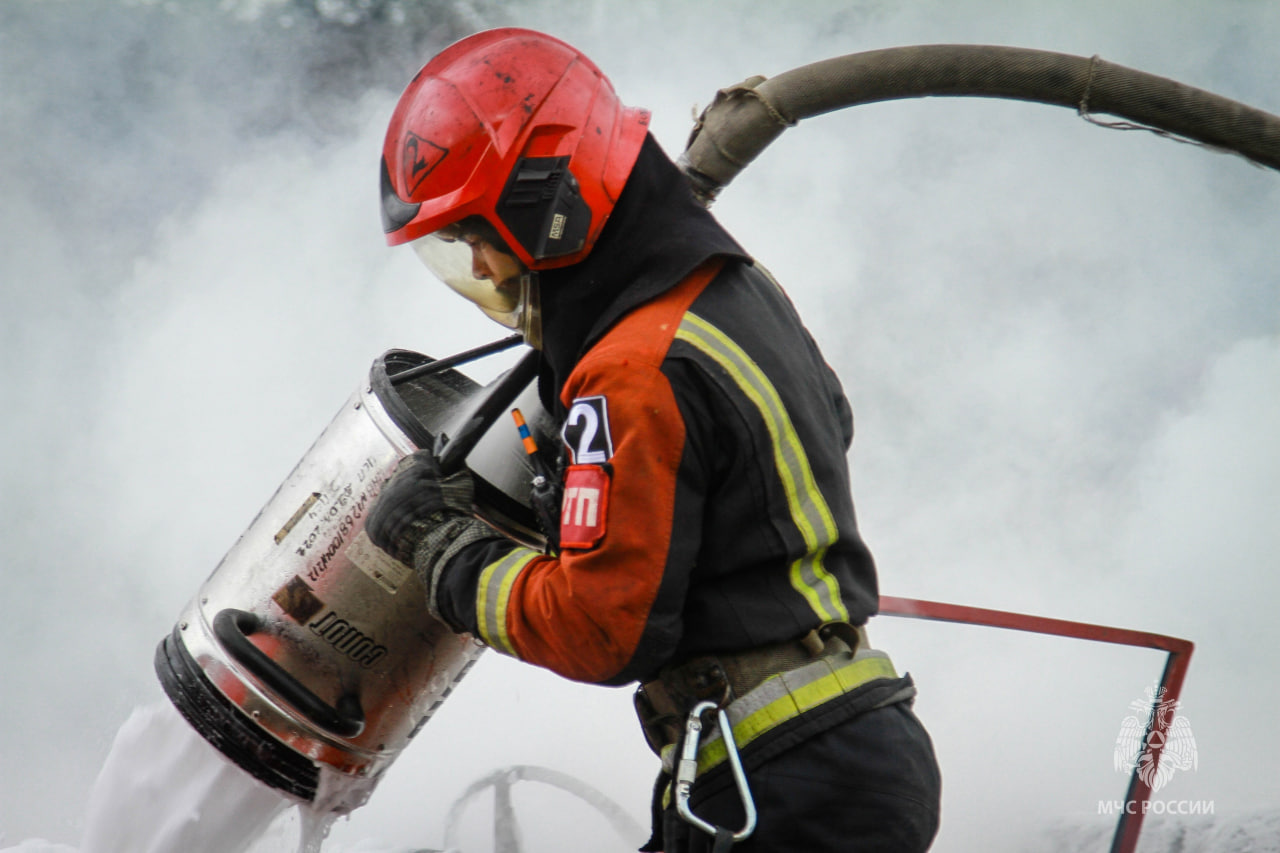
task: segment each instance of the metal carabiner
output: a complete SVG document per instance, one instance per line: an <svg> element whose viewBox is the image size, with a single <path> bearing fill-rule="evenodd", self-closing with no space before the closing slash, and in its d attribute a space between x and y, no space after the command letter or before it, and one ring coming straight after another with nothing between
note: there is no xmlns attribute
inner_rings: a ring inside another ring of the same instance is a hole
<svg viewBox="0 0 1280 853"><path fill-rule="evenodd" d="M718 828L694 814L688 805L693 784L697 775L697 754L702 725L701 715L708 710L717 709L719 728L726 747L727 756L745 813L745 825L733 835L733 841L737 843L749 837L755 829L757 818L756 808L748 785L726 711L710 701L702 701L690 711L687 721L684 742L677 768L675 800L678 814L683 820L713 836L717 834Z"/></svg>

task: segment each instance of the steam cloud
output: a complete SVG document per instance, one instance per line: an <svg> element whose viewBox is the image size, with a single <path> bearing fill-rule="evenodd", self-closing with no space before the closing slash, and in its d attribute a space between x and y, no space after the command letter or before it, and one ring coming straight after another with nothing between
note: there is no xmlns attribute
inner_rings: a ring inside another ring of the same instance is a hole
<svg viewBox="0 0 1280 853"><path fill-rule="evenodd" d="M152 651L183 605L385 348L404 347L442 356L499 336L501 332L381 242L374 184L382 133L396 95L422 61L453 38L490 25L524 25L557 33L598 59L627 101L653 108L655 135L675 155L690 129L690 110L730 83L835 55L901 44L951 42L1011 44L1108 58L1280 113L1280 8L1248 2L1156 9L1139 2L919 3L694 4L671 2L277 2L191 3L8 0L0 6L0 330L0 369L9 412L0 424L0 537L5 549L0 616L0 844L39 836L74 845L85 796L115 732L134 707L163 699L150 668ZM1146 134L1103 131L1060 109L1007 102L937 100L869 106L808 121L786 133L726 191L715 212L787 286L847 387L858 419L852 464L861 525L880 563L883 592L1169 633L1198 643L1182 705L1201 750L1198 770L1175 775L1160 798L1215 803L1213 822L1245 825L1280 802L1280 750L1269 729L1276 688L1280 470L1280 183L1272 171ZM918 710L935 736L947 781L941 850L1015 849L1059 824L1062 850L1107 831L1097 803L1122 798L1126 780L1110 766L1119 723L1164 665L1158 653L884 618L870 632L921 685ZM489 655L392 770L370 804L333 830L334 849L439 845L444 812L468 783L500 766L540 763L588 780L644 821L654 765L635 730L628 691L587 688ZM546 791L519 791L527 850L561 849L566 818L615 845L603 822ZM482 808L469 821L468 849L488 849ZM1155 839L1174 822L1148 818Z"/></svg>

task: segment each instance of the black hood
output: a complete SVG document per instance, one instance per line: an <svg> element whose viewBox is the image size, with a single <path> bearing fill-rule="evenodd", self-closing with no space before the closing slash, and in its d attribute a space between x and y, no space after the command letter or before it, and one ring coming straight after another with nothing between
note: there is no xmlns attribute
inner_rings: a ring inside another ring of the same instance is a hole
<svg viewBox="0 0 1280 853"><path fill-rule="evenodd" d="M652 137L647 135L621 196L590 255L582 262L567 268L539 272L542 307L543 357L539 381L542 400L548 411L560 413L559 392L578 360L617 320L634 308L675 286L707 259L719 255L750 260L745 251L694 197L684 176Z"/></svg>

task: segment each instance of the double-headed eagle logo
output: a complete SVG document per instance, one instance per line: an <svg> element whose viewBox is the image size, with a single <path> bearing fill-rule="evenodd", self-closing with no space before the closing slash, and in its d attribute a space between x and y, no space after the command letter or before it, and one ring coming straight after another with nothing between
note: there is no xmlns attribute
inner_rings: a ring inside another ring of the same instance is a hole
<svg viewBox="0 0 1280 853"><path fill-rule="evenodd" d="M1178 770L1195 770L1198 765L1196 742L1187 717L1175 715L1179 702L1165 699L1166 687L1146 688L1147 701L1136 700L1129 705L1137 713L1124 718L1116 743L1114 754L1114 766L1117 771L1132 772L1136 767L1139 777L1149 786L1152 793L1161 789Z"/></svg>

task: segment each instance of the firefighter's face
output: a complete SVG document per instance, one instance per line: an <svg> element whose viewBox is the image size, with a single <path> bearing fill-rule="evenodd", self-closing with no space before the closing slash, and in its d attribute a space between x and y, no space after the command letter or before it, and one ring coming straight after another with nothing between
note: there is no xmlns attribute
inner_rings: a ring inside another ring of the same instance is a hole
<svg viewBox="0 0 1280 853"><path fill-rule="evenodd" d="M518 292L520 277L527 271L522 262L515 256L501 250L486 240L474 235L466 235L462 238L471 250L472 264L473 278L490 281L499 292Z"/></svg>

